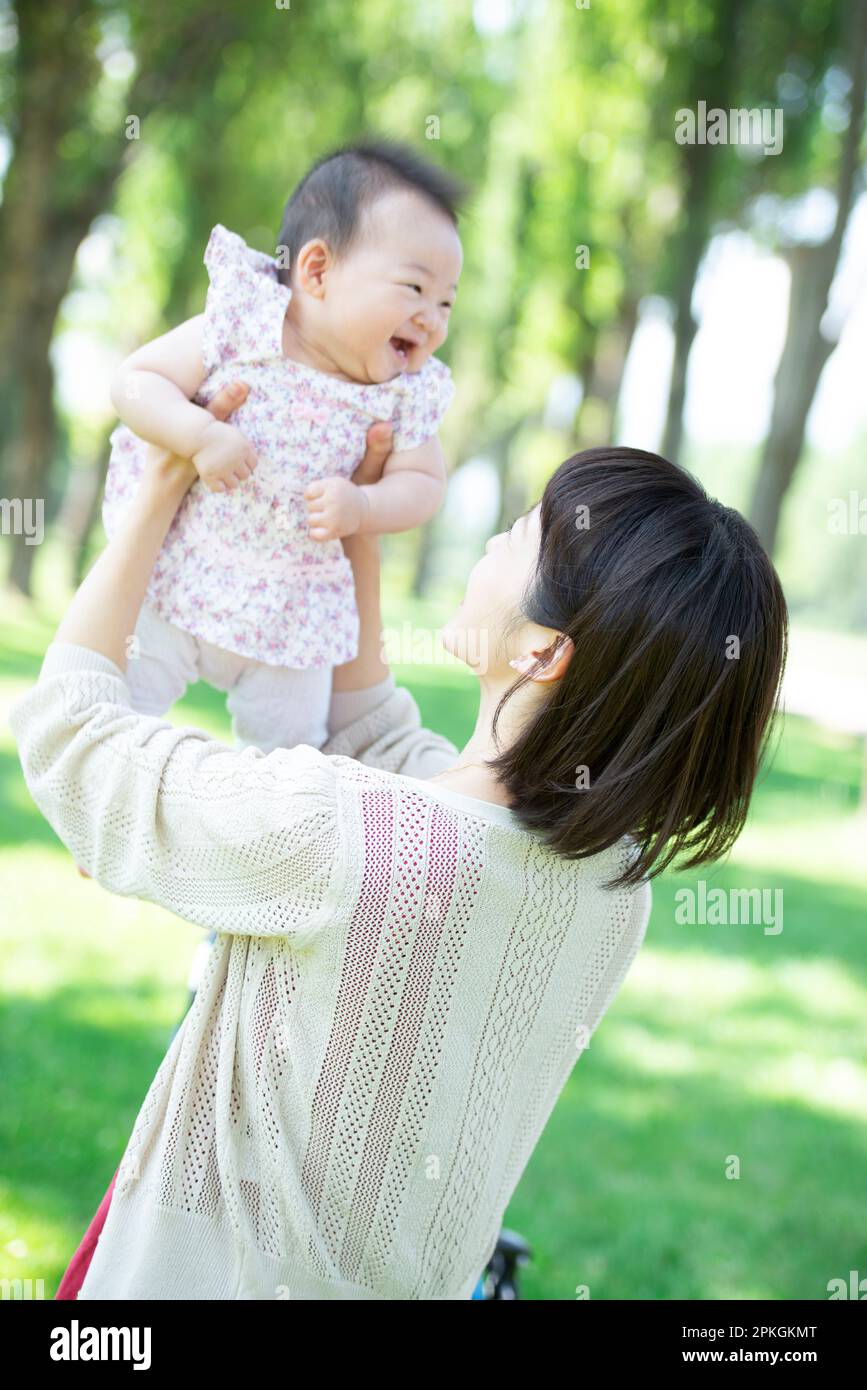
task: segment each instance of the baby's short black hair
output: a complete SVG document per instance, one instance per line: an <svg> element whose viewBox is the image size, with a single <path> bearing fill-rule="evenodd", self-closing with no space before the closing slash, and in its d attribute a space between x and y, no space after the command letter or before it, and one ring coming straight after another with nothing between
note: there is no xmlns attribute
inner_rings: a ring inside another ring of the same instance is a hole
<svg viewBox="0 0 867 1390"><path fill-rule="evenodd" d="M303 177L288 200L284 210L278 240L278 248L288 248L278 255L280 281L288 286L298 250L309 240L322 237L338 257L345 254L359 233L363 210L387 192L404 188L418 192L457 223L458 211L468 192L464 184L407 146L394 141L368 139L336 150L317 161Z"/></svg>

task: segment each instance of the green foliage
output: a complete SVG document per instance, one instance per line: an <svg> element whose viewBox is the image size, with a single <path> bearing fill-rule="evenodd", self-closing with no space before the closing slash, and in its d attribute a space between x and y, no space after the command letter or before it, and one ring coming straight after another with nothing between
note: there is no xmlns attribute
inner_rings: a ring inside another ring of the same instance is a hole
<svg viewBox="0 0 867 1390"><path fill-rule="evenodd" d="M108 241L100 270L81 258L56 326L61 335L73 329L103 343L106 367L144 340L202 310L207 283L202 257L211 227L221 221L261 249L273 251L285 198L313 159L362 133L380 133L412 142L468 181L476 193L461 225L467 258L445 357L453 369L459 393L442 432L453 465L488 452L507 492L528 490L523 437L538 426L553 379L567 372L581 379L586 400L549 472L574 448L612 435L619 380L641 301L651 293L676 298L698 218L700 242L717 230L739 225L775 245L781 235L774 218L753 216L759 194L785 199L834 182L846 56L842 0L612 0L583 9L559 0L516 0L495 10L463 0L440 6L413 0L213 6L204 1L74 0L68 35L57 47L58 7L0 5L0 130L11 150L0 223L22 194L18 156L31 140L57 132L46 181L54 236L68 208ZM784 109L786 138L781 154L769 159L726 145L705 150L701 206L695 206L686 153L673 139L675 111L698 101ZM110 415L106 389L102 409L63 401L51 493L58 496L78 468L94 470ZM843 597L831 556L822 569L825 616ZM61 76L70 96L42 112L40 92ZM0 383L0 419L16 416L19 394ZM63 254L47 243L40 258L62 277ZM578 247L588 247L587 268L577 268ZM138 138L128 139L130 116L139 120ZM827 465L819 455L809 465L814 476ZM31 127L23 125L23 101L30 104Z"/></svg>

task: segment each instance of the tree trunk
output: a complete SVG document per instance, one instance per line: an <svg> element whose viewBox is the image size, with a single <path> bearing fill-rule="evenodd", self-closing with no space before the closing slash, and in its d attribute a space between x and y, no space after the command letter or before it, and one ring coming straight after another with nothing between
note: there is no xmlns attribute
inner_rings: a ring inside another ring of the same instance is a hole
<svg viewBox="0 0 867 1390"><path fill-rule="evenodd" d="M707 149L697 146L686 146L687 156L686 202L689 208L687 224L681 237L679 262L680 266L675 298L674 347L666 420L661 447L662 455L673 462L678 462L682 446L688 362L698 325L692 313L692 301L699 267L709 235L711 187L711 164Z"/></svg>
<svg viewBox="0 0 867 1390"><path fill-rule="evenodd" d="M771 424L765 443L750 509L751 521L769 553L774 550L783 498L791 482L802 450L806 421L823 368L835 345L818 332L836 257L831 255L830 242L819 246L803 246L789 251L786 256L791 268L790 306L786 338L775 380Z"/></svg>
<svg viewBox="0 0 867 1390"><path fill-rule="evenodd" d="M638 325L640 301L638 295L631 295L622 303L620 315L620 353L615 386L612 399L612 414L611 441L613 442L617 435L621 409L623 381L626 365Z"/></svg>
<svg viewBox="0 0 867 1390"><path fill-rule="evenodd" d="M715 147L696 144L682 145L684 170L683 219L676 250L677 280L675 293L674 352L666 421L660 453L677 463L682 447L688 361L698 326L692 314L692 301L699 268L709 237L712 220L715 160ZM709 107L729 108L734 90L738 58L737 31L744 0L717 0L714 28L708 48L713 57L711 62L697 62L693 69L691 83L692 107L705 98Z"/></svg>
<svg viewBox="0 0 867 1390"><path fill-rule="evenodd" d="M515 476L511 467L514 440L520 429L538 422L529 418L516 421L494 441L493 446L485 450L486 455L492 457L498 475L500 486L500 506L496 529L497 533L505 529L526 507L526 487L522 478Z"/></svg>
<svg viewBox="0 0 867 1390"><path fill-rule="evenodd" d="M587 387L581 403L576 424L576 448L580 449L613 442L616 417L625 365L638 321L638 300L634 295L626 294L620 303L616 320L601 331L595 341L593 357L587 378Z"/></svg>
<svg viewBox="0 0 867 1390"><path fill-rule="evenodd" d="M45 505L49 472L54 450L55 422L52 406L53 394L53 373L48 351L54 319L53 311L31 320L31 333L19 346L15 360L14 385L17 393L20 428L7 457L5 493L8 498L40 500ZM23 533L10 535L7 540L10 556L7 582L29 597L32 568L37 547L29 542ZM46 525L51 516L43 515Z"/></svg>
<svg viewBox="0 0 867 1390"><path fill-rule="evenodd" d="M18 105L14 150L5 181L0 232L0 363L5 363L2 398L13 406L0 424L4 491L11 497L43 497L54 445L53 379L47 353L59 307L67 292L77 251L95 216L105 208L136 143L123 139L123 130L104 133L90 128L90 102L102 69L95 49L101 36L97 13L87 0L57 0L51 5L18 6L20 37L16 56ZM179 15L168 12L150 24L155 49L141 44L139 72L127 97L128 110L136 112L181 99L191 84L206 83L209 69L219 64L223 41L235 35L237 21L216 13L202 0L199 6ZM28 595L35 548L16 535L11 536L9 582ZM63 158L62 139L69 131L88 134L87 153L74 161Z"/></svg>
<svg viewBox="0 0 867 1390"><path fill-rule="evenodd" d="M70 583L75 590L84 578L91 536L101 517L101 505L110 449L109 438L114 426L113 422L106 430L90 466L77 472L75 486L67 486L62 509L57 518L57 526L68 539L70 554Z"/></svg>
<svg viewBox="0 0 867 1390"><path fill-rule="evenodd" d="M853 0L848 46L852 84L850 94L850 121L842 143L836 190L837 209L834 227L829 238L822 244L790 248L785 254L791 269L791 286L786 336L775 380L772 417L750 506L750 518L769 553L773 553L777 537L782 504L802 454L806 422L823 368L836 345L840 329L830 338L821 329L852 203L863 126L867 77L867 7L862 0Z"/></svg>
<svg viewBox="0 0 867 1390"><path fill-rule="evenodd" d="M415 560L415 565L411 588L412 595L417 598L424 597L428 592L432 576L435 548L433 532L436 520L435 516L422 526L419 537Z"/></svg>

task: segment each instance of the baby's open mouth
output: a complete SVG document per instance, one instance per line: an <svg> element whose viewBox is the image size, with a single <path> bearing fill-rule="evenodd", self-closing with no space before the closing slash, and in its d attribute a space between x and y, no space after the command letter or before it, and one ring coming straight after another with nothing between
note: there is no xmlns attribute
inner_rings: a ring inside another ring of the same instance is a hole
<svg viewBox="0 0 867 1390"><path fill-rule="evenodd" d="M410 351L414 345L407 340L395 334L390 340L390 346L403 364L407 362Z"/></svg>

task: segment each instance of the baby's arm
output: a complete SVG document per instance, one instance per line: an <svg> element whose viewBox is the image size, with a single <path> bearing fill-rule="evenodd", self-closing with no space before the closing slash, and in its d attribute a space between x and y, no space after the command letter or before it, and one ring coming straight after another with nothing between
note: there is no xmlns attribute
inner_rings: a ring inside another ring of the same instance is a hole
<svg viewBox="0 0 867 1390"><path fill-rule="evenodd" d="M201 356L203 315L198 315L134 351L114 372L109 393L120 418L139 438L192 461L204 483L213 491L229 491L255 467L255 455L244 436L234 426L215 420L210 412L190 401L207 375Z"/></svg>
<svg viewBox="0 0 867 1390"><path fill-rule="evenodd" d="M408 530L422 524L435 514L441 502L446 482L446 466L438 436L434 436L415 448L392 453L387 461L380 482L362 485L360 490L367 499L367 506L358 530L362 534L381 534Z"/></svg>
<svg viewBox="0 0 867 1390"><path fill-rule="evenodd" d="M379 534L409 530L429 519L439 507L446 481L446 467L439 440L435 435L415 448L391 453L379 482L360 486L341 476L328 477L309 484L304 492L311 538L323 541L342 538L354 534Z"/></svg>

